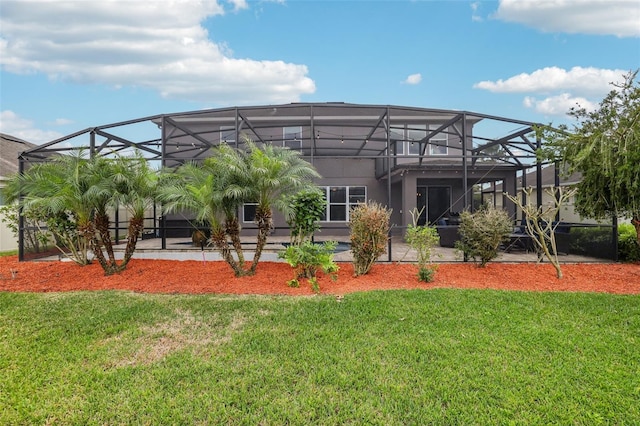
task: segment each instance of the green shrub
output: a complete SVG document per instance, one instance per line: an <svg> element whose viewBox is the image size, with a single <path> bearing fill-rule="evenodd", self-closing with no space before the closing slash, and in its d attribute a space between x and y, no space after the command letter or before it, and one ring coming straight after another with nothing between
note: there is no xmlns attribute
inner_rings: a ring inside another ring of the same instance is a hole
<svg viewBox="0 0 640 426"><path fill-rule="evenodd" d="M316 277L316 273L321 270L325 273L329 274L334 281L337 277L335 274L339 268L333 260L333 252L337 245L336 241L330 241L319 244L313 243L309 241L305 241L300 244L290 245L283 251L278 254L279 258L285 259L288 264L294 268L295 272L295 277L287 283L291 287L299 287L299 278L307 278L315 293L320 291Z"/></svg>
<svg viewBox="0 0 640 426"><path fill-rule="evenodd" d="M437 269L437 265L431 265L427 266L423 266L419 267L418 273L418 277L420 281L427 282L432 282L434 278L435 273Z"/></svg>
<svg viewBox="0 0 640 426"><path fill-rule="evenodd" d="M497 257L499 247L509 239L509 236L513 229L513 223L508 213L504 210L485 205L477 211L473 213L466 211L460 214L461 223L459 229L461 239L456 242L456 248L464 254L465 259L469 258L479 262L478 266L483 267L490 261Z"/></svg>
<svg viewBox="0 0 640 426"><path fill-rule="evenodd" d="M391 210L377 203L373 202L368 204L360 204L353 208L350 213L350 235L354 269L355 276L363 275L369 272L373 264L380 256L386 252L388 240L389 225Z"/></svg>
<svg viewBox="0 0 640 426"><path fill-rule="evenodd" d="M27 211L24 214L23 247L26 252L37 253L47 250L52 240L47 232L40 230L39 223L46 220L46 217L41 210L34 209ZM2 221L12 233L16 242L18 242L19 230L19 223L20 209L17 203L9 205L0 206L0 217L2 217Z"/></svg>
<svg viewBox="0 0 640 426"><path fill-rule="evenodd" d="M609 226L588 226L584 227L571 227L570 252L574 254L586 256L606 258L612 258L612 228Z"/></svg>
<svg viewBox="0 0 640 426"><path fill-rule="evenodd" d="M436 227L423 226L417 225L417 219L420 215L421 211L414 209L410 212L414 223L408 226L405 236L406 243L417 252L418 276L419 280L426 282L431 282L436 269L435 265L430 265L431 261L432 250L439 242L439 236Z"/></svg>
<svg viewBox="0 0 640 426"><path fill-rule="evenodd" d="M299 244L310 239L315 231L317 231L320 227L318 223L323 217L326 205L324 196L319 190L314 188L301 191L291 197L288 201L288 209L287 222L290 227L291 239L291 244Z"/></svg>
<svg viewBox="0 0 640 426"><path fill-rule="evenodd" d="M618 260L625 262L635 262L640 261L640 246L638 242L635 228L632 224L624 223L618 226Z"/></svg>

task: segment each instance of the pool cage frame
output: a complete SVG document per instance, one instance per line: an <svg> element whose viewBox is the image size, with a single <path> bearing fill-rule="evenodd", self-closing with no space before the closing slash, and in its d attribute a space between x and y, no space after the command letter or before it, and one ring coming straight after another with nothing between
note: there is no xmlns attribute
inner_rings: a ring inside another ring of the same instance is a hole
<svg viewBox="0 0 640 426"><path fill-rule="evenodd" d="M535 170L536 206L543 204L542 169L546 167L554 167L554 186L560 186L560 171L558 165L542 161L535 153L543 147L541 133L535 131L543 124L473 112L387 105L335 103L296 103L279 105L243 106L156 115L87 128L25 151L19 157L19 172L26 170L31 163L46 161L52 156L82 148L91 156L108 156L136 149L148 160L160 167L174 167L187 161L200 161L219 143L226 142L242 150L245 136L259 144L281 144L300 151L303 157L313 165L317 160L348 159L367 159L375 161L375 178L386 185L386 204L391 207L393 200L392 181L403 178L404 173L429 170L456 170L461 180L463 195L461 201L464 209L474 209L473 189L483 185L482 197L493 187L495 203L495 188L499 186L491 173L499 170L517 175L508 188L504 180L503 191L511 194L520 193L524 205L527 201L524 192L518 191L517 180L522 188L531 186L527 179L528 171ZM154 206L154 234L161 239L161 249L167 249L165 215L158 217ZM395 138L394 124L408 123L404 131L420 130L421 139ZM442 142L443 134L448 154L436 159L428 150ZM24 261L24 219L20 215L19 232L19 258ZM614 249L617 253L617 222L613 218ZM521 212L505 200L503 206L516 215ZM301 128L300 133L287 135L282 128ZM116 209L115 225L116 241L120 228ZM407 152L408 143L417 150Z"/></svg>

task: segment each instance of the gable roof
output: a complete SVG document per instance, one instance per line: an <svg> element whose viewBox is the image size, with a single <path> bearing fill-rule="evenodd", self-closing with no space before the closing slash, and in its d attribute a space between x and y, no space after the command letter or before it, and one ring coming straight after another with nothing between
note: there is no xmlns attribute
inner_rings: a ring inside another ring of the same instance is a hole
<svg viewBox="0 0 640 426"><path fill-rule="evenodd" d="M21 153L37 146L37 145L23 140L13 136L2 133L0 133L0 177L6 177L18 172L18 158Z"/></svg>

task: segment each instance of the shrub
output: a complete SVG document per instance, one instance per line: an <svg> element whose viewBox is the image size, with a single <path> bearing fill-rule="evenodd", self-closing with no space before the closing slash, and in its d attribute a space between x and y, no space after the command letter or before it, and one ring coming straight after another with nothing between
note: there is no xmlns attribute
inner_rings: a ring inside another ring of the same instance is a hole
<svg viewBox="0 0 640 426"><path fill-rule="evenodd" d="M288 213L287 222L290 227L291 239L291 244L299 244L310 239L314 232L320 228L318 223L322 218L325 210L326 204L323 194L316 188L301 191L291 197L288 201Z"/></svg>
<svg viewBox="0 0 640 426"><path fill-rule="evenodd" d="M368 204L362 204L358 205L351 210L350 217L350 235L354 269L355 276L363 275L369 272L373 264L380 256L386 252L388 238L391 210L377 203L373 202Z"/></svg>
<svg viewBox="0 0 640 426"><path fill-rule="evenodd" d="M437 269L437 265L431 265L429 266L419 267L418 274L418 278L420 281L427 282L432 282L434 278L435 273Z"/></svg>
<svg viewBox="0 0 640 426"><path fill-rule="evenodd" d="M461 222L459 229L461 238L456 244L456 248L464 253L465 259L469 258L480 262L478 266L483 267L490 261L494 259L498 256L498 250L501 245L507 241L513 228L513 224L511 219L506 211L485 205L477 211L473 213L466 211L460 214Z"/></svg>
<svg viewBox="0 0 640 426"><path fill-rule="evenodd" d="M339 268L333 260L333 251L338 244L334 241L330 241L319 244L313 243L309 241L305 241L300 244L290 245L283 251L278 254L279 258L285 259L288 264L294 268L295 272L295 277L287 283L291 287L299 287L299 278L307 278L314 292L319 292L319 287L316 276L317 271L321 270L325 273L330 274L331 278L335 280L337 278L335 274Z"/></svg>
<svg viewBox="0 0 640 426"><path fill-rule="evenodd" d="M570 250L572 254L594 257L607 258L612 258L613 254L612 230L610 226L591 226L581 227L573 226L571 229Z"/></svg>
<svg viewBox="0 0 640 426"><path fill-rule="evenodd" d="M41 211L36 210L24 212L23 248L29 252L38 253L47 249L51 239L48 233L40 230L38 226L40 221L47 219ZM17 204L0 206L0 217L2 217L2 221L12 233L17 243L19 235L19 220L20 210Z"/></svg>
<svg viewBox="0 0 640 426"><path fill-rule="evenodd" d="M618 257L620 261L627 262L635 262L640 261L640 246L638 242L635 228L632 224L624 223L618 225Z"/></svg>
<svg viewBox="0 0 640 426"><path fill-rule="evenodd" d="M426 282L431 282L436 269L436 265L430 265L431 261L432 248L439 243L439 236L436 227L423 226L417 225L417 219L420 215L421 211L414 209L410 212L414 223L407 228L405 239L408 245L417 252L417 262L419 270L418 275L419 280Z"/></svg>

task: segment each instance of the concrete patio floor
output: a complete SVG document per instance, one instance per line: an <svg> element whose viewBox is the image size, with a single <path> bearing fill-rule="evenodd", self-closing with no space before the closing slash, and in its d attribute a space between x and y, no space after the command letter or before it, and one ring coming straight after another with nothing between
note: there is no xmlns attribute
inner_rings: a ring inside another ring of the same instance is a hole
<svg viewBox="0 0 640 426"><path fill-rule="evenodd" d="M194 246L190 240L185 238L173 238L167 239L166 250L161 250L161 238L140 240L137 245L134 258L143 259L194 260L218 261L222 259L213 247L205 247L203 251L199 246ZM415 262L417 253L399 238L393 237L391 244L391 262ZM267 243L260 260L269 261L282 261L277 254L285 248L283 244L289 242L289 237L283 237L271 236ZM495 261L513 263L528 262L533 263L538 261L535 253L522 250L513 250L509 253L502 251ZM433 253L432 260L436 263L462 262L462 256L454 249L450 248L436 247ZM596 263L611 262L610 260L569 254L571 255L558 255L561 263ZM255 246L255 237L243 239L243 246L247 260L251 260ZM340 262L352 262L352 255L350 250L336 251L334 260ZM317 242L332 240L348 244L349 240L348 236L324 236L316 238ZM116 246L117 254L121 255L124 249L124 243ZM388 253L380 256L379 261L386 262L390 261Z"/></svg>

